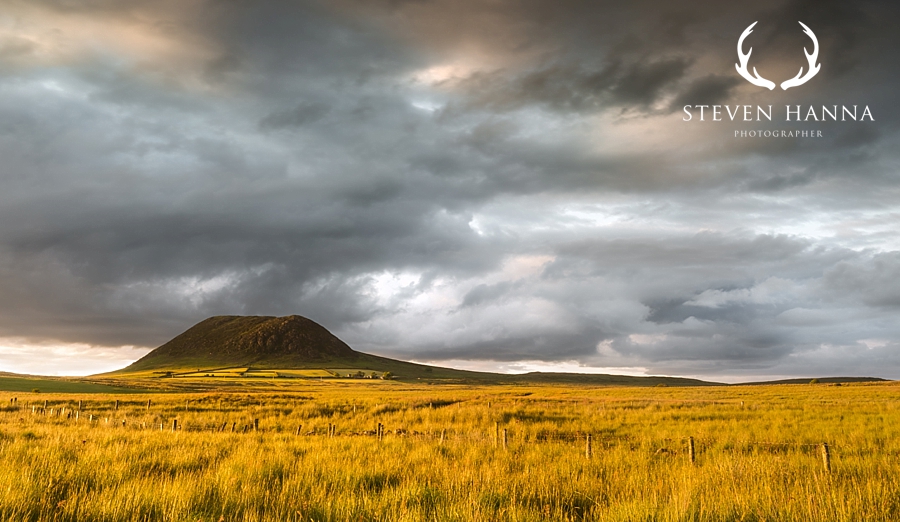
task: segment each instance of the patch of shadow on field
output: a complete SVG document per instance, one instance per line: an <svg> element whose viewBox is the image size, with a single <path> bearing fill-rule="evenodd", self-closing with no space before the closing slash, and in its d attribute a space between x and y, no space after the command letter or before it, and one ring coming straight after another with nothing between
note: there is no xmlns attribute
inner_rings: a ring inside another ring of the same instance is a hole
<svg viewBox="0 0 900 522"><path fill-rule="evenodd" d="M404 409L401 405L395 404L380 404L373 408L371 413L376 415L380 414L384 414L396 412L401 411Z"/></svg>
<svg viewBox="0 0 900 522"><path fill-rule="evenodd" d="M423 401L415 403L411 408L414 409L436 409L446 407L463 402L456 400L434 400L432 401Z"/></svg>
<svg viewBox="0 0 900 522"><path fill-rule="evenodd" d="M588 432L575 431L553 430L540 430L534 436L534 440L544 442L562 441L564 442L583 441ZM610 440L616 439L627 440L628 436L619 436L617 430L613 428L600 428L590 432L597 444L605 444Z"/></svg>
<svg viewBox="0 0 900 522"><path fill-rule="evenodd" d="M137 476L148 477L174 478L180 475L199 473L210 465L208 459L203 458L195 461L185 462L160 461L137 463L133 468L133 474Z"/></svg>
<svg viewBox="0 0 900 522"><path fill-rule="evenodd" d="M501 492L485 491L479 497L479 504L491 510L498 511L508 505L509 501L509 495Z"/></svg>
<svg viewBox="0 0 900 522"><path fill-rule="evenodd" d="M439 489L429 485L423 485L411 494L407 500L408 504L419 507L425 516L433 516L437 509L445 500L444 494Z"/></svg>
<svg viewBox="0 0 900 522"><path fill-rule="evenodd" d="M375 493L379 493L385 489L395 487L400 484L402 479L399 475L390 473L366 473L355 478L354 490Z"/></svg>
<svg viewBox="0 0 900 522"><path fill-rule="evenodd" d="M520 422L565 422L573 419L576 416L571 416L555 414L548 414L541 412L507 411L499 414L498 421L502 423L508 423L514 420Z"/></svg>
<svg viewBox="0 0 900 522"><path fill-rule="evenodd" d="M566 520L593 520L592 508L600 502L583 494L575 492L564 495L531 495L522 497L521 504L539 512L545 517L559 517Z"/></svg>

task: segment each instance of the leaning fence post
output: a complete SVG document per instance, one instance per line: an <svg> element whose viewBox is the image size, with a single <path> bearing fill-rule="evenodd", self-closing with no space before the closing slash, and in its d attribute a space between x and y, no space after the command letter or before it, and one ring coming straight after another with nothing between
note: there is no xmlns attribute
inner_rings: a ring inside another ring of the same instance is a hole
<svg viewBox="0 0 900 522"><path fill-rule="evenodd" d="M827 443L821 443L821 455L824 468L826 472L831 472L830 457L830 452L829 447Z"/></svg>
<svg viewBox="0 0 900 522"><path fill-rule="evenodd" d="M299 436L301 435L302 428L302 424L300 425L298 425L298 427L296 431L296 435Z"/></svg>
<svg viewBox="0 0 900 522"><path fill-rule="evenodd" d="M689 437L688 440L688 448L689 460L692 465L695 463L695 448L694 441L693 437Z"/></svg>
<svg viewBox="0 0 900 522"><path fill-rule="evenodd" d="M585 456L590 459L592 456L592 436L589 432L586 436Z"/></svg>

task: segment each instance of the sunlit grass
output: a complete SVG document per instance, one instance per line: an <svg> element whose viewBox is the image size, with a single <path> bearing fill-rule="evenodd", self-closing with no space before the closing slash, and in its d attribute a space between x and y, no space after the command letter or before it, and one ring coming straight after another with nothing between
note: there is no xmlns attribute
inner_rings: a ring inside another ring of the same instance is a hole
<svg viewBox="0 0 900 522"><path fill-rule="evenodd" d="M432 520L789 521L796 520L887 521L900 519L900 386L893 384L837 386L817 385L696 388L593 388L573 386L416 386L392 383L324 383L296 384L289 393L232 393L117 395L67 395L3 393L0 414L0 520L202 520L405 521ZM831 472L824 470L820 444L829 444ZM695 463L689 462L687 437L695 439ZM586 435L592 435L593 456L585 456ZM380 442L374 434L379 422L387 432ZM496 435L506 429L507 448ZM172 432L172 420L177 418L180 429Z"/></svg>

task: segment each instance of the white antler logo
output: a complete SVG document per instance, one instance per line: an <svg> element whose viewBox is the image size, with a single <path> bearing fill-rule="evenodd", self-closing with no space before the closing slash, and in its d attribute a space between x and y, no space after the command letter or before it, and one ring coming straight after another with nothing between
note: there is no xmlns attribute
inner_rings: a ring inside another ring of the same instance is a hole
<svg viewBox="0 0 900 522"><path fill-rule="evenodd" d="M745 55L742 50L743 42L747 36L753 32L753 28L757 22L755 22L744 30L738 42L737 49L740 64L735 64L736 69L741 76L751 83L758 86L767 88L771 90L775 88L775 83L760 76L754 66L752 75L748 72L747 67L750 56L752 52L752 46ZM804 49L809 64L809 68L804 76L802 67L796 77L781 83L781 88L784 90L801 85L807 82L819 72L821 65L816 63L818 58L819 48L818 42L814 33L803 23L799 22L803 28L805 33L812 39L814 46L813 52L811 54Z"/></svg>

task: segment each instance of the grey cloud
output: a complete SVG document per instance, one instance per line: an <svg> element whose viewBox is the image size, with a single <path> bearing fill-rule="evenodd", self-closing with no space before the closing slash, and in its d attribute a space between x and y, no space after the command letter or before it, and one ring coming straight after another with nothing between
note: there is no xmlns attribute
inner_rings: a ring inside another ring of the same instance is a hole
<svg viewBox="0 0 900 522"><path fill-rule="evenodd" d="M686 105L713 105L720 104L730 98L732 89L739 84L739 79L733 76L727 76L711 74L695 80L680 94L673 100L670 106L672 111L679 111Z"/></svg>
<svg viewBox="0 0 900 522"><path fill-rule="evenodd" d="M467 307L474 306L493 301L501 297L520 285L520 283L514 282L503 282L491 285L483 284L479 284L467 292L462 300L461 307Z"/></svg>
<svg viewBox="0 0 900 522"><path fill-rule="evenodd" d="M823 281L827 295L833 299L845 299L852 296L871 306L893 308L900 308L900 255L896 252L877 254L870 259L849 261L837 264L826 272Z"/></svg>
<svg viewBox="0 0 900 522"><path fill-rule="evenodd" d="M300 126L320 120L328 113L329 108L326 104L308 103L302 103L295 108L291 110L283 112L275 112L268 115L261 120L259 124L260 128L266 130Z"/></svg>

